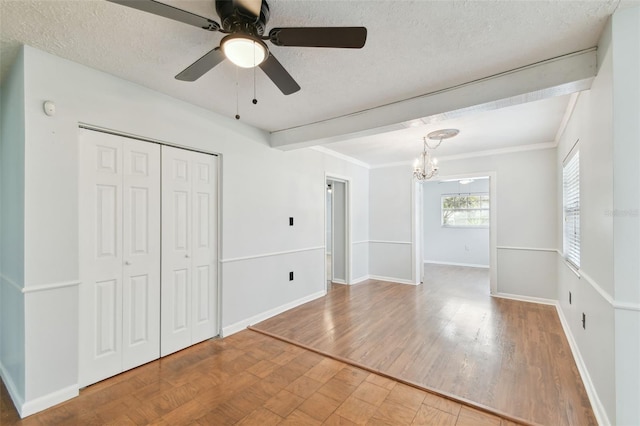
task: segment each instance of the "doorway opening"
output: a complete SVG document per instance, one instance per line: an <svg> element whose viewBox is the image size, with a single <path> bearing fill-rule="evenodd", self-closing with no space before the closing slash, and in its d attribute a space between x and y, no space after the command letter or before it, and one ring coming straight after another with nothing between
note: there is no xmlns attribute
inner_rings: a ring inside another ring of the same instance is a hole
<svg viewBox="0 0 640 426"><path fill-rule="evenodd" d="M497 284L496 261L496 196L495 173L488 172L471 175L442 177L437 180L416 183L414 213L415 277L416 285L429 279L429 271L444 267L456 267L485 269L488 273L489 288L484 290L491 294L495 292Z"/></svg>
<svg viewBox="0 0 640 426"><path fill-rule="evenodd" d="M325 215L325 270L327 290L330 290L332 284L349 284L350 269L349 242L349 182L348 180L327 176L325 180L325 204L326 208Z"/></svg>

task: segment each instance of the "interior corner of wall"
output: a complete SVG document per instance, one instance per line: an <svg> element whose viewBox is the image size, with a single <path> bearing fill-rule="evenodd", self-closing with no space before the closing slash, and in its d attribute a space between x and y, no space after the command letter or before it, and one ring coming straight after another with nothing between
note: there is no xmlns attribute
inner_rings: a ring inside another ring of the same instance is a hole
<svg viewBox="0 0 640 426"><path fill-rule="evenodd" d="M596 68L596 74L599 74L600 68L604 62L604 58L611 46L612 36L612 17L610 16L607 20L599 39L597 44L596 61L597 61Z"/></svg>

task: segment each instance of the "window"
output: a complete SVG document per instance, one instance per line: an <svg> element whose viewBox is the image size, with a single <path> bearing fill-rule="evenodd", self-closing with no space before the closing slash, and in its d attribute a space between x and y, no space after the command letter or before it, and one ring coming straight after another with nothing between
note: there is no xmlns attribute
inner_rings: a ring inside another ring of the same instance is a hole
<svg viewBox="0 0 640 426"><path fill-rule="evenodd" d="M489 226L489 195L486 193L477 193L475 194L443 194L441 199L442 213L442 227L482 227L484 228Z"/></svg>
<svg viewBox="0 0 640 426"><path fill-rule="evenodd" d="M563 242L563 250L565 259L578 269L580 266L580 192L579 183L580 179L579 170L579 151L576 151L574 155L563 165L563 213L564 217Z"/></svg>

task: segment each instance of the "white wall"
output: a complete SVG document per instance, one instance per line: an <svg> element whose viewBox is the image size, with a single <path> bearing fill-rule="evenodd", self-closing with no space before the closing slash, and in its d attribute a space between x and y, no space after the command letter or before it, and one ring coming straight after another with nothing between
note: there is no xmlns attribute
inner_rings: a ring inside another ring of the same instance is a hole
<svg viewBox="0 0 640 426"><path fill-rule="evenodd" d="M478 179L471 183L464 185L454 181L448 182L423 182L423 237L424 241L423 256L425 262L489 267L489 228L464 228L442 227L441 198L443 194L489 193L489 179Z"/></svg>
<svg viewBox="0 0 640 426"><path fill-rule="evenodd" d="M324 219L325 173L351 178L352 235L353 241L368 240L368 169L310 149L286 152L271 149L267 143L267 134L244 124L80 65L25 46L26 160L24 228L26 341L25 402L21 409L26 415L77 394L78 346L77 328L78 242L78 123L84 123L173 144L221 154L221 242L222 328L228 333L244 328L246 324L324 293ZM353 269L359 273L368 266L368 251L353 250ZM54 100L58 113L52 118L42 113L43 100ZM289 282L289 271L295 271L295 281ZM289 216L294 216L294 227L289 226ZM56 336L58 344L51 344L50 336Z"/></svg>
<svg viewBox="0 0 640 426"><path fill-rule="evenodd" d="M610 36L605 36L599 46L599 70L590 90L581 93L557 149L558 191L558 223L563 224L562 205L562 162L578 139L577 147L580 151L581 242L581 277L576 276L559 254L557 299L590 378L585 381L588 387L591 381L594 390L610 421L615 425L615 388L614 351L614 317L612 307L600 293L613 294L613 219L605 213L613 208L612 117L612 59L610 45ZM557 231L558 246L562 252L563 229L560 224ZM581 321L583 311L587 317L587 328L583 330ZM572 295L572 305L568 299L570 291ZM610 25L605 31L610 33Z"/></svg>
<svg viewBox="0 0 640 426"><path fill-rule="evenodd" d="M372 277L401 282L412 282L412 218L411 211L412 189L412 171L409 165L405 167L393 167L375 168L370 171L369 194L370 211L369 272Z"/></svg>
<svg viewBox="0 0 640 426"><path fill-rule="evenodd" d="M585 384L593 396L592 403L602 423L625 425L640 424L640 294L638 260L640 256L640 194L638 190L640 154L638 143L640 137L640 7L618 10L606 27L598 46L598 74L593 82L591 90L581 93L573 113L558 147L557 168L560 174L563 160L577 139L580 152L581 241L581 258L579 274L574 274L560 256L558 263L558 296L562 314L566 318L570 340L574 340L585 377ZM558 246L562 246L562 230L560 226L557 234ZM586 329L581 322L583 312L586 316ZM558 210L558 223L562 223L562 211ZM572 293L573 304L568 303L568 292ZM559 174L557 186L560 191L562 179ZM558 198L560 204L562 197L559 191Z"/></svg>
<svg viewBox="0 0 640 426"><path fill-rule="evenodd" d="M0 374L14 400L23 401L25 397L25 380L24 299L21 291L24 281L24 151L25 147L24 70L23 54L20 54L1 88L0 97L0 273Z"/></svg>
<svg viewBox="0 0 640 426"><path fill-rule="evenodd" d="M612 18L613 102L613 136L614 188L613 192L614 270L615 319L616 407L616 421L620 424L640 424L640 338L640 167L640 72L640 4L632 8L619 9Z"/></svg>

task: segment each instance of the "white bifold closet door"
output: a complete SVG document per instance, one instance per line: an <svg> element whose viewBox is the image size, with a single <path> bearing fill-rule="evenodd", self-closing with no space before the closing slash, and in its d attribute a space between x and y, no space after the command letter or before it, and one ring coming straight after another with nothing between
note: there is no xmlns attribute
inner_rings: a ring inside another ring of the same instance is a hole
<svg viewBox="0 0 640 426"><path fill-rule="evenodd" d="M218 334L217 302L217 157L201 153L163 146L162 151L162 291L161 356L169 354Z"/></svg>
<svg viewBox="0 0 640 426"><path fill-rule="evenodd" d="M80 129L79 208L79 226L80 322L79 385L85 386L158 358L160 350L160 173L160 146L127 138Z"/></svg>

